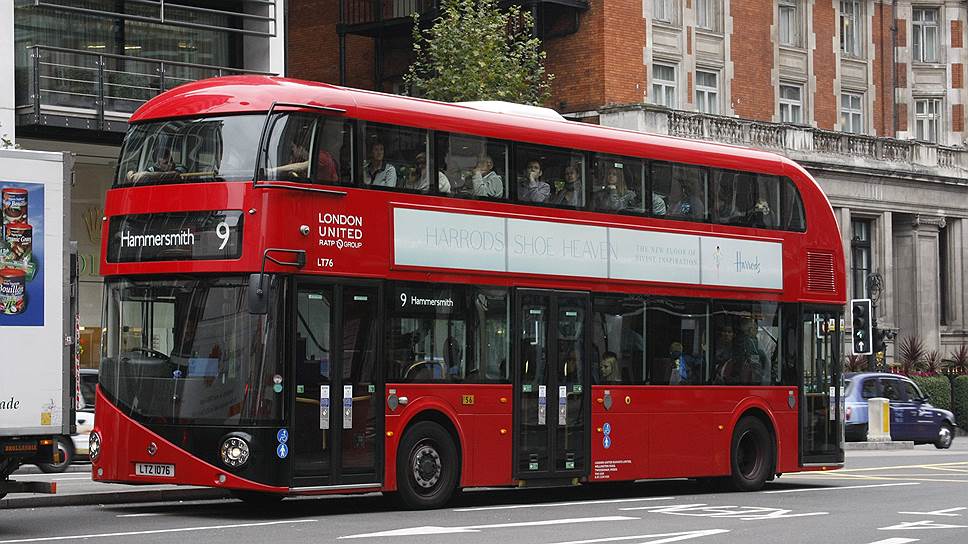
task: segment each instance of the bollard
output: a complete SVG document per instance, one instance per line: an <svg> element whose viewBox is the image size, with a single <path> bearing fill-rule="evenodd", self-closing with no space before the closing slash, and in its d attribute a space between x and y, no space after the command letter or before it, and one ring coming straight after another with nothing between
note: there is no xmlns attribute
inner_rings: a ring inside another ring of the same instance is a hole
<svg viewBox="0 0 968 544"><path fill-rule="evenodd" d="M890 415L889 400L885 398L876 397L868 399L868 423L867 442L891 442L890 427Z"/></svg>

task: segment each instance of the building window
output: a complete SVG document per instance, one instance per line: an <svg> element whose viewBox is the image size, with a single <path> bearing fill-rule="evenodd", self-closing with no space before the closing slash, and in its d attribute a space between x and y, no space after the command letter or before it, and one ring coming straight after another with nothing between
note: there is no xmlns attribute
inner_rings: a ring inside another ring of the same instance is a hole
<svg viewBox="0 0 968 544"><path fill-rule="evenodd" d="M798 0L779 0L778 14L779 26L779 41L780 45L796 47L802 47L800 36L801 36L800 25L801 16L800 7Z"/></svg>
<svg viewBox="0 0 968 544"><path fill-rule="evenodd" d="M841 131L860 134L865 132L863 109L863 95L856 93L841 93L841 110L840 115Z"/></svg>
<svg viewBox="0 0 968 544"><path fill-rule="evenodd" d="M675 22L676 0L654 0L654 17L656 21L665 22L670 24Z"/></svg>
<svg viewBox="0 0 968 544"><path fill-rule="evenodd" d="M780 121L783 123L789 123L798 124L803 122L803 114L802 87L798 85L781 84L779 88L779 99Z"/></svg>
<svg viewBox="0 0 968 544"><path fill-rule="evenodd" d="M912 41L914 62L932 63L939 61L939 10L935 8L914 8L912 16Z"/></svg>
<svg viewBox="0 0 968 544"><path fill-rule="evenodd" d="M696 0L696 24L697 28L718 32L721 31L721 24L722 0Z"/></svg>
<svg viewBox="0 0 968 544"><path fill-rule="evenodd" d="M936 98L929 99L915 99L915 121L916 139L919 140L933 143L937 143L939 139L939 135L941 106L941 100Z"/></svg>
<svg viewBox="0 0 968 544"><path fill-rule="evenodd" d="M697 106L699 111L703 113L715 114L719 114L718 78L718 74L714 72L696 71L696 85L695 89Z"/></svg>
<svg viewBox="0 0 968 544"><path fill-rule="evenodd" d="M862 46L863 8L863 4L858 0L842 0L840 3L840 31L841 51L844 55L854 57L861 57L863 52Z"/></svg>
<svg viewBox="0 0 968 544"><path fill-rule="evenodd" d="M672 108L676 108L676 70L674 66L658 64L654 64L652 71L653 85L652 83L653 99L655 104Z"/></svg>
<svg viewBox="0 0 968 544"><path fill-rule="evenodd" d="M868 298L867 285L866 279L872 270L871 228L872 220L851 220L852 235L851 242L851 263L852 297L857 299Z"/></svg>

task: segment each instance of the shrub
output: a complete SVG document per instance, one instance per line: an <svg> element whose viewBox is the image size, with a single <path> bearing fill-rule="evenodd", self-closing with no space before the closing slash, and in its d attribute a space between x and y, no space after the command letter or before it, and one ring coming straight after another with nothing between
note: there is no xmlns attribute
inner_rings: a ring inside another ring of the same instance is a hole
<svg viewBox="0 0 968 544"><path fill-rule="evenodd" d="M922 366L926 351L925 345L922 339L916 336L908 336L902 339L897 349L896 356L901 374L908 375L917 370Z"/></svg>
<svg viewBox="0 0 968 544"><path fill-rule="evenodd" d="M951 383L946 376L910 376L911 379L918 385L922 392L930 396L930 400L931 404L939 408L950 410L952 406Z"/></svg>
<svg viewBox="0 0 968 544"><path fill-rule="evenodd" d="M865 371L869 368L868 356L864 355L850 355L846 357L845 366L845 370L848 372L860 372Z"/></svg>
<svg viewBox="0 0 968 544"><path fill-rule="evenodd" d="M953 374L968 374L968 345L962 343L958 348L949 354L949 361L947 367L948 371Z"/></svg>
<svg viewBox="0 0 968 544"><path fill-rule="evenodd" d="M962 429L968 429L968 375L956 376L952 381L953 404L952 404L956 419L957 425Z"/></svg>
<svg viewBox="0 0 968 544"><path fill-rule="evenodd" d="M925 373L929 375L936 375L940 373L942 369L942 362L943 356L941 351L937 350L932 350L924 355L922 359L923 364L922 367Z"/></svg>

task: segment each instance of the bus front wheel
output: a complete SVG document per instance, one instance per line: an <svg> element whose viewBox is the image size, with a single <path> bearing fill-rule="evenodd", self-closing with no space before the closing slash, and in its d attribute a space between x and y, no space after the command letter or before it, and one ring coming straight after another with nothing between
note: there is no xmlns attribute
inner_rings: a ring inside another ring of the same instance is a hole
<svg viewBox="0 0 968 544"><path fill-rule="evenodd" d="M416 509L427 509L440 507L449 501L453 495L457 486L458 468L457 449L451 436L442 426L430 421L420 421L407 430L399 447L397 457L397 473L398 499L406 507Z"/></svg>
<svg viewBox="0 0 968 544"><path fill-rule="evenodd" d="M748 416L741 419L736 426L732 437L730 458L731 466L731 481L734 488L740 491L753 491L761 489L769 477L774 465L774 444L770 433L765 424L759 418Z"/></svg>

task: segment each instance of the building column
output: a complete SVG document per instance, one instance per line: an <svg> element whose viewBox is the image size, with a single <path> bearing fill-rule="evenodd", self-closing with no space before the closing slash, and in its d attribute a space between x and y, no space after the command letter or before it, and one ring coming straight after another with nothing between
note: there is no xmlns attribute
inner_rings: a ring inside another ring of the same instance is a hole
<svg viewBox="0 0 968 544"><path fill-rule="evenodd" d="M893 212L882 212L880 217L873 224L874 238L872 246L873 254L873 271L881 274L883 285L882 293L877 305L878 311L876 317L880 328L892 328L896 326L896 314L894 310L894 293L892 288L895 276L894 269L894 235Z"/></svg>
<svg viewBox="0 0 968 544"><path fill-rule="evenodd" d="M946 219L916 214L896 214L894 222L894 283L887 286L894 294L896 324L899 329L899 338L915 336L923 340L926 350L940 349L939 263L938 258L939 229L944 227Z"/></svg>
<svg viewBox="0 0 968 544"><path fill-rule="evenodd" d="M968 241L965 237L965 219L952 219L946 227L948 234L946 251L948 259L948 301L950 305L948 329L952 331L964 331L968 322L968 282L968 260L965 259L964 252L965 245Z"/></svg>
<svg viewBox="0 0 968 544"><path fill-rule="evenodd" d="M15 92L14 17L14 2L0 2L0 138L13 140L15 135Z"/></svg>

